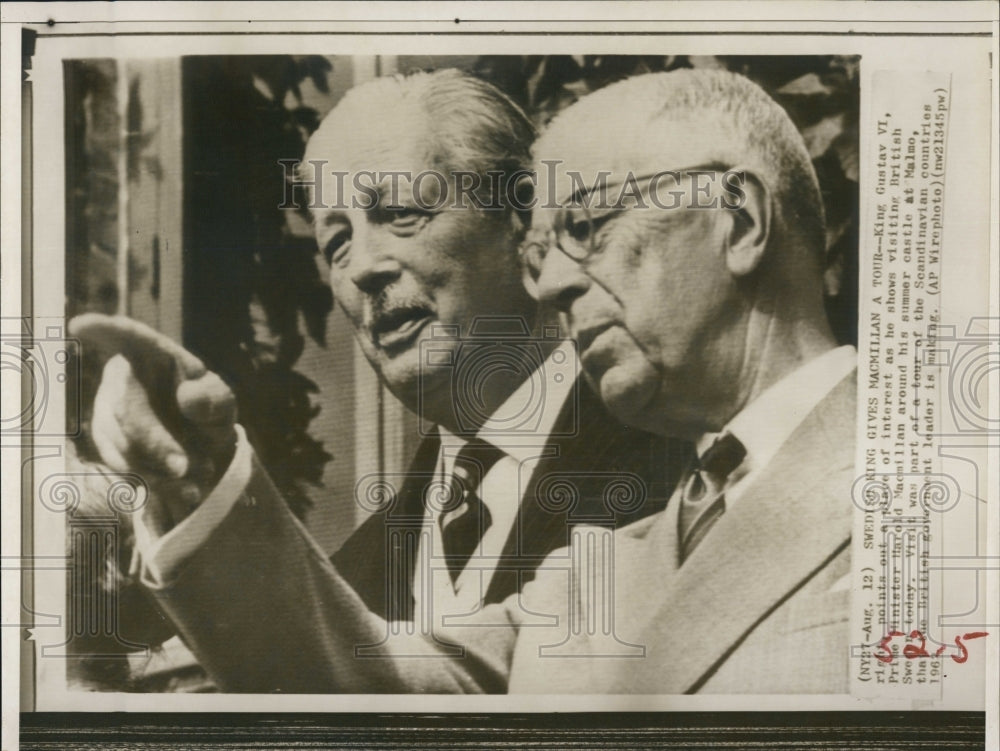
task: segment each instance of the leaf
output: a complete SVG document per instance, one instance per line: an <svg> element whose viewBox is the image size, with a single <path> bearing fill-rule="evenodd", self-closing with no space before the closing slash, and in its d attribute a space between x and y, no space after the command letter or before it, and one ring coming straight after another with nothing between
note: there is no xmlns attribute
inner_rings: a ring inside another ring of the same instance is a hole
<svg viewBox="0 0 1000 751"><path fill-rule="evenodd" d="M256 74L252 74L252 84L254 89L258 92L266 99L270 101L275 101L275 95L267 81Z"/></svg>
<svg viewBox="0 0 1000 751"><path fill-rule="evenodd" d="M306 56L299 60L300 70L304 71L304 77L308 77L318 91L325 94L329 93L328 75L333 69L333 64L325 57L318 55Z"/></svg>
<svg viewBox="0 0 1000 751"><path fill-rule="evenodd" d="M311 133L315 131L319 124L319 112L313 108L305 106L299 106L291 111L292 118L301 126Z"/></svg>
<svg viewBox="0 0 1000 751"><path fill-rule="evenodd" d="M844 175L855 183L859 181L858 129L855 122L850 127L842 132L835 140L832 145L840 162Z"/></svg>
<svg viewBox="0 0 1000 751"><path fill-rule="evenodd" d="M844 114L837 114L823 118L818 122L802 129L801 133L811 159L816 159L825 153L831 145L843 133Z"/></svg>
<svg viewBox="0 0 1000 751"><path fill-rule="evenodd" d="M558 97L562 88L566 83L579 80L582 76L582 69L571 56L550 56L540 68L537 79L533 87L529 81L529 89L530 101L537 105L543 104L553 97Z"/></svg>
<svg viewBox="0 0 1000 751"><path fill-rule="evenodd" d="M829 95L832 91L831 87L827 86L816 73L808 73L791 81L778 89L776 93L788 96L802 96Z"/></svg>
<svg viewBox="0 0 1000 751"><path fill-rule="evenodd" d="M823 273L823 279L824 293L826 297L836 297L840 295L842 283L843 271L843 259L838 257L832 260Z"/></svg>

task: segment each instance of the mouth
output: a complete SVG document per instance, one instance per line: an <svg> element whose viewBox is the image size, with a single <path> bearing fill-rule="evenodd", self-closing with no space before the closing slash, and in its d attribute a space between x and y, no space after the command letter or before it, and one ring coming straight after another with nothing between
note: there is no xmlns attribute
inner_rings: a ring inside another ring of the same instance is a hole
<svg viewBox="0 0 1000 751"><path fill-rule="evenodd" d="M384 312L377 317L370 330L372 339L376 346L391 355L409 346L416 338L424 327L433 320L433 313L425 307L407 306Z"/></svg>
<svg viewBox="0 0 1000 751"><path fill-rule="evenodd" d="M599 336L612 327L613 324L609 322L589 327L579 331L576 338L577 340L579 355L583 357Z"/></svg>

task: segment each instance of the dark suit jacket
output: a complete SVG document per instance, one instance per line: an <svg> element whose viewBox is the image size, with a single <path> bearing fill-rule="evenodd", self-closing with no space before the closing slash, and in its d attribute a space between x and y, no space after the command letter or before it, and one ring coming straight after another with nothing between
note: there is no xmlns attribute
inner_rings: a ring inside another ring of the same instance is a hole
<svg viewBox="0 0 1000 751"><path fill-rule="evenodd" d="M689 449L622 426L609 417L589 389L578 384L546 446L547 454L526 481L517 519L485 598L496 605L478 612L477 628L462 628L454 641L476 638L464 659L370 659L374 657L447 656L454 647L422 633L397 632L385 622L406 617L413 611L412 572L417 553L414 534L423 524L422 490L434 473L437 441L429 441L419 450L411 477L382 512L365 522L331 561L289 510L256 457L246 490L209 539L178 567L156 580L140 562L140 578L219 686L225 691L305 693L326 692L504 692L517 630L510 625L524 616L512 602L548 552L569 545L569 524L615 526L662 509ZM646 486L646 493L628 493L627 486L638 480ZM557 436L568 425L578 428Z"/></svg>
<svg viewBox="0 0 1000 751"><path fill-rule="evenodd" d="M578 524L622 526L662 510L689 458L691 449L684 443L660 437L623 425L612 418L592 390L579 379L561 410L541 458L533 470L522 473L524 485L518 514L484 598L485 604L501 602L533 579L535 570L549 553L570 544L569 527ZM425 518L424 490L435 477L440 441L429 437L419 448L405 481L384 510L369 517L332 557L333 564L374 613L389 620L410 620L413 616L413 578L418 548L417 540Z"/></svg>
<svg viewBox="0 0 1000 751"><path fill-rule="evenodd" d="M164 580L145 582L220 687L228 691L440 693L497 692L678 694L683 693L834 693L846 691L849 662L849 589L842 586L850 570L851 484L853 477L856 375L852 374L813 410L681 567L676 547L677 507L615 532L612 545L552 556L531 585L500 603L483 608L457 627L396 629L374 614L290 512L257 462L245 493L207 543ZM558 508L556 495L542 493L547 478L540 476L528 498ZM369 552L360 559L380 573L382 563ZM614 555L613 578L604 581L606 555ZM524 523L520 529L544 529L549 525ZM593 469L583 461L575 465L583 475ZM535 559L516 557L530 571ZM522 506L522 517L533 515L531 503ZM549 620L539 625L528 620L537 614ZM531 536L544 545L545 534Z"/></svg>

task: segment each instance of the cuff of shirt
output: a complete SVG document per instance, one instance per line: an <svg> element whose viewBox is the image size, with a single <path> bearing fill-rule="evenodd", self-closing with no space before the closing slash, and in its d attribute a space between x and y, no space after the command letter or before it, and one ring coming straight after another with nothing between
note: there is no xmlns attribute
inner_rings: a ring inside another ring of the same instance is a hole
<svg viewBox="0 0 1000 751"><path fill-rule="evenodd" d="M143 509L134 519L136 564L143 584L153 588L161 588L175 576L188 558L207 541L246 490L251 475L253 451L242 427L236 424L237 444L233 459L217 486L189 516L167 533L157 538L150 530L146 522L147 509Z"/></svg>

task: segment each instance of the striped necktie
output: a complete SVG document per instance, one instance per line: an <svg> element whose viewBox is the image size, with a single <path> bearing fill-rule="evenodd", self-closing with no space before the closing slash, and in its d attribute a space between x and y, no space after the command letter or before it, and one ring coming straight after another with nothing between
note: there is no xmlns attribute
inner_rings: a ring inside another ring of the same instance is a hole
<svg viewBox="0 0 1000 751"><path fill-rule="evenodd" d="M681 561L686 559L725 510L724 488L728 477L742 462L746 455L746 449L735 436L727 432L720 435L704 453L699 456L683 489L679 514L679 533Z"/></svg>
<svg viewBox="0 0 1000 751"><path fill-rule="evenodd" d="M464 569L492 522L489 510L479 496L478 491L483 478L504 454L502 450L480 439L475 439L464 446L456 457L450 485L452 504L439 518L443 550L453 584Z"/></svg>

